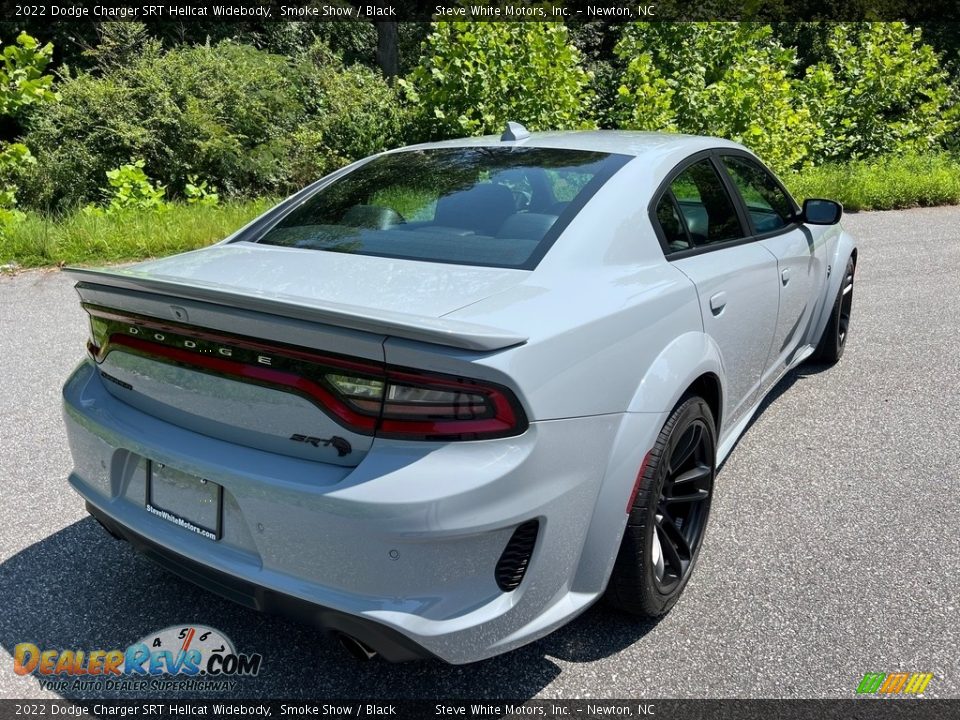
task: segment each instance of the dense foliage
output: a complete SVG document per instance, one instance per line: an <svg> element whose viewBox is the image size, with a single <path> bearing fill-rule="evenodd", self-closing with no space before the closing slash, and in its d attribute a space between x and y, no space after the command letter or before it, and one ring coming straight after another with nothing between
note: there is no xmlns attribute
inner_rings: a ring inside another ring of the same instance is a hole
<svg viewBox="0 0 960 720"><path fill-rule="evenodd" d="M811 153L816 162L868 157L891 152L930 151L957 127L957 113L951 106L951 92L935 52L922 42L920 29L912 30L902 23L838 23L831 27L827 40L824 60L808 68L799 90L819 131Z"/></svg>
<svg viewBox="0 0 960 720"><path fill-rule="evenodd" d="M403 84L409 99L417 108L417 118L426 137L447 137L489 133L501 130L507 120L522 121L530 130L537 130L591 126L589 74L581 67L581 54L569 41L566 28L560 24L523 22L456 22L437 23L423 44L420 63Z"/></svg>
<svg viewBox="0 0 960 720"><path fill-rule="evenodd" d="M951 51L947 67L919 30L900 23L816 23L767 25L751 23L519 23L460 22L399 26L401 81L389 81L376 67L377 26L361 23L206 23L173 34L168 27L123 23L48 28L47 35L62 43L73 66L61 65L56 78L50 72L53 48L24 34L4 48L0 80L0 221L12 222L14 205L60 211L95 203L104 208L148 202L158 192L157 207L179 200L212 203L219 199L286 193L347 162L404 142L501 131L506 120L518 120L532 130L599 126L667 130L723 136L743 142L780 170L906 153L926 153L956 144L960 122L948 68L956 66L957 46L945 33L934 34Z"/></svg>
<svg viewBox="0 0 960 720"><path fill-rule="evenodd" d="M404 126L395 91L370 68L345 65L324 46L315 46L309 53L291 59L227 41L213 46L182 47L164 52L155 41L146 40L134 53L126 46L102 49L95 69L66 76L59 84L61 103L29 119L23 140L37 158L36 169L23 178L25 196L34 207L67 207L97 199L106 173L139 158L147 176L177 192L193 176L212 182L229 195L280 193L299 187L352 158L395 144Z"/></svg>
<svg viewBox="0 0 960 720"><path fill-rule="evenodd" d="M649 129L672 129L698 134L717 135L741 141L779 168L888 153L929 150L938 146L957 128L956 113L951 107L951 92L934 50L921 42L921 32L900 23L840 23L829 25L821 42L812 42L807 52L823 58L801 72L795 50L782 46L769 27L740 22L628 25L615 52L626 65L618 102L620 125Z"/></svg>
<svg viewBox="0 0 960 720"><path fill-rule="evenodd" d="M57 95L52 89L53 77L43 71L51 60L53 49L51 44L41 45L31 36L21 32L13 45L3 48L0 70L0 118L16 119L27 109L45 106L57 100ZM35 162L26 145L16 142L0 142L0 239L11 225L21 219L21 214L16 210L18 181L29 166Z"/></svg>
<svg viewBox="0 0 960 720"><path fill-rule="evenodd" d="M791 76L795 61L795 52L780 45L773 37L770 27L747 23L642 23L627 26L615 51L618 57L628 62L619 94L621 126L643 129L668 129L695 134L718 135L739 141L751 147L774 166L787 167L797 164L807 156L813 133L808 110L797 101Z"/></svg>
<svg viewBox="0 0 960 720"><path fill-rule="evenodd" d="M958 127L954 96L934 50L922 42L920 30L898 23L839 23L812 27L806 35L793 30L793 38L806 40L806 55L820 59L801 70L795 49L783 46L768 26L745 23L643 23L627 26L614 53L626 65L613 117L618 125L646 129L665 129L730 138L744 143L779 168L898 152L926 151L940 147Z"/></svg>

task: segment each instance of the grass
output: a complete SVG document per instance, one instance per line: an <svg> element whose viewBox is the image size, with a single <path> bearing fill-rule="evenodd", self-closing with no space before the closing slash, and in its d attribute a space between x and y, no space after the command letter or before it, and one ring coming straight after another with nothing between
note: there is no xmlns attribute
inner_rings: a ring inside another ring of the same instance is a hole
<svg viewBox="0 0 960 720"><path fill-rule="evenodd" d="M136 260L173 254L202 247L222 239L270 207L276 201L265 198L251 201L225 203L215 206L172 204L162 211L129 211L115 216L95 215L78 212L55 218L32 212L0 238L0 265L15 263L23 268L64 264L102 264Z"/></svg>
<svg viewBox="0 0 960 720"><path fill-rule="evenodd" d="M0 238L0 266L13 263L23 268L64 264L106 264L168 255L202 247L222 239L268 208L274 201L268 198L249 201L230 201L214 207L174 204L162 212L150 211L130 212L116 216L99 216L76 212L56 218L32 212ZM960 204L960 158L943 153L921 156L892 156L866 161L824 165L787 174L782 177L796 198L824 197L841 201L847 210L878 210L953 204ZM422 206L424 199L413 192L408 198L391 198L410 213Z"/></svg>
<svg viewBox="0 0 960 720"><path fill-rule="evenodd" d="M846 210L882 210L955 204L960 203L960 159L944 153L919 156L889 156L867 161L854 161L842 164L827 164L784 175L783 180L796 198L824 197L842 202Z"/></svg>

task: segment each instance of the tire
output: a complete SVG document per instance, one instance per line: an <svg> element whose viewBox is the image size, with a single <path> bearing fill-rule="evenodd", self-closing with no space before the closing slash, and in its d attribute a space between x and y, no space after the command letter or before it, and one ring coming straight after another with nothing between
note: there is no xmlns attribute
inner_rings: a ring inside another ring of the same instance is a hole
<svg viewBox="0 0 960 720"><path fill-rule="evenodd" d="M831 364L838 362L843 355L848 334L852 307L855 265L851 256L847 261L842 282L823 334L811 359L816 362Z"/></svg>
<svg viewBox="0 0 960 720"><path fill-rule="evenodd" d="M669 611L678 600L695 566L707 525L716 471L716 432L712 412L703 397L691 396L681 400L664 425L650 454L635 497L607 591L607 601L621 610L643 617L658 617ZM677 502L677 497L699 498L688 503Z"/></svg>

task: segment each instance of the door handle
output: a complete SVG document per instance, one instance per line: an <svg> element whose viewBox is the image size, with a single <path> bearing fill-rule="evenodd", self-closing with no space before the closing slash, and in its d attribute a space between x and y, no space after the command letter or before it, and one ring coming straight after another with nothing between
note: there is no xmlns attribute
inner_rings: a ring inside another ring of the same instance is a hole
<svg viewBox="0 0 960 720"><path fill-rule="evenodd" d="M789 283L790 279L791 273L789 268L786 268L781 271L781 277L782 283L785 287Z"/></svg>
<svg viewBox="0 0 960 720"><path fill-rule="evenodd" d="M726 304L727 300L727 296L726 292L719 292L711 297L709 302L712 313L716 316L720 315Z"/></svg>

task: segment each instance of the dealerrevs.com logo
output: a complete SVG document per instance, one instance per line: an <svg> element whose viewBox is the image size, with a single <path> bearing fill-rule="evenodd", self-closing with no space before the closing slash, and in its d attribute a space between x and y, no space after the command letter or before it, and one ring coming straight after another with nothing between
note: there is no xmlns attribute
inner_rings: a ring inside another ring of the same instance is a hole
<svg viewBox="0 0 960 720"><path fill-rule="evenodd" d="M43 688L55 691L71 690L134 691L190 690L228 692L236 689L239 678L256 676L261 670L262 655L238 653L232 641L223 633L215 629L199 625L178 625L149 634L124 649L42 649L35 644L27 642L17 644L14 649L14 671L19 675L35 674Z"/></svg>

